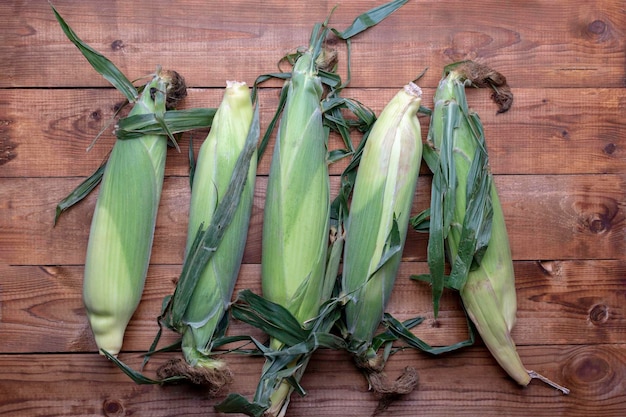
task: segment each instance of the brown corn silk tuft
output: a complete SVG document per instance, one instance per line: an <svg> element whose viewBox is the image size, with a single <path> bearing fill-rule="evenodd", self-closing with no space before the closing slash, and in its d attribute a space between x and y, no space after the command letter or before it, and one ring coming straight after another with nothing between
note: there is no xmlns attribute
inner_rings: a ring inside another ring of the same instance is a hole
<svg viewBox="0 0 626 417"><path fill-rule="evenodd" d="M379 402L373 415L376 415L383 411L394 401L398 399L402 396L410 393L416 388L419 382L419 375L414 367L405 367L401 375L396 380L390 380L383 370L385 364L383 358L379 355L377 355L369 360L363 360L355 356L355 362L357 366L365 376L371 389L379 398Z"/></svg>
<svg viewBox="0 0 626 417"><path fill-rule="evenodd" d="M175 358L170 360L157 369L157 375L160 379L164 379L172 377L184 376L190 382L197 385L202 385L207 387L209 395L213 396L217 394L226 386L232 383L233 379L233 374L227 366L223 366L218 368L198 367L190 366L186 361L181 358Z"/></svg>
<svg viewBox="0 0 626 417"><path fill-rule="evenodd" d="M375 416L386 410L393 402L403 396L412 392L417 386L419 382L419 376L415 368L407 366L400 375L394 380L390 380L384 372L380 371L369 372L363 371L366 375L370 387L379 398L377 406L372 415Z"/></svg>
<svg viewBox="0 0 626 417"><path fill-rule="evenodd" d="M170 78L170 84L167 92L166 99L166 108L171 109L175 108L179 102L183 100L187 95L187 88L186 83L184 77L177 72L172 70L165 70L161 72L162 77L166 78Z"/></svg>

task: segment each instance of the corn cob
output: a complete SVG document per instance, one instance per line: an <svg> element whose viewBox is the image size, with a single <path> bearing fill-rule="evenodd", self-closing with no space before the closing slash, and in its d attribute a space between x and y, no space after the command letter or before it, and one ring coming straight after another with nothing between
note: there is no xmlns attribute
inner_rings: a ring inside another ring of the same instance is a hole
<svg viewBox="0 0 626 417"><path fill-rule="evenodd" d="M487 347L501 367L520 385L527 386L534 376L566 392L566 389L525 368L518 354L510 333L515 323L517 306L514 271L504 216L488 165L488 159L481 122L477 115L468 109L465 93L465 86L471 84L482 86L497 82L501 94L493 97L502 103L501 111L506 111L512 100L504 79L500 74L472 62L465 62L449 66L436 91L434 99L435 103L427 142L439 155L439 161L449 157L447 170L450 174L444 182L451 192L440 208L449 210L451 218L444 220L447 255L452 266L451 279L458 288L465 308ZM437 188L433 186L433 202L441 197ZM477 226L468 232L470 222L476 222ZM466 245L468 241L473 241L471 251ZM431 206L432 220L435 206Z"/></svg>
<svg viewBox="0 0 626 417"><path fill-rule="evenodd" d="M413 82L403 87L386 106L375 123L367 139L357 173L351 205L346 227L346 236L342 280L342 289L348 302L345 307L346 325L351 350L357 354L357 359L375 369L379 360L371 346L373 336L383 317L383 313L390 296L400 262L407 231L409 218L419 172L422 150L421 128L417 115L421 101L421 89Z"/></svg>
<svg viewBox="0 0 626 417"><path fill-rule="evenodd" d="M250 160L245 184L234 216L214 254L209 260L195 286L189 300L184 300L187 306L182 317L182 323L176 323L176 330L182 333L182 350L185 361L175 360L160 368L157 373L162 379L181 374L196 383L208 384L215 393L232 378L225 362L211 356L213 337L231 301L232 294L238 275L245 247L253 199L257 160L255 151ZM253 115L253 109L249 88L245 83L228 81L222 101L213 119L211 129L199 152L193 179L186 250L188 258L197 233L202 225L205 229L210 224L218 204L227 191L239 156L244 150Z"/></svg>
<svg viewBox="0 0 626 417"><path fill-rule="evenodd" d="M293 70L287 101L280 124L270 170L264 214L262 265L262 288L264 296L269 300L285 307L302 323L316 315L321 302L321 291L324 275L329 232L330 191L326 154L327 132L322 123L321 102L322 86L315 69L315 59L311 52L306 52L298 60Z"/></svg>
<svg viewBox="0 0 626 417"><path fill-rule="evenodd" d="M114 356L120 351L126 327L138 305L143 289L149 262L157 213L162 188L168 137L164 135L145 135L138 139L128 140L117 140L112 150L104 172L92 220L85 264L83 298L92 331L99 350L105 350ZM129 115L159 113L164 113L166 109L166 95L179 90L179 86L184 80L174 71L159 71L145 87Z"/></svg>
<svg viewBox="0 0 626 417"><path fill-rule="evenodd" d="M233 314L265 330L270 335L270 348L260 348L266 355L266 361L252 404L238 394L232 394L215 408L222 412L242 412L256 417L282 416L286 414L291 394L295 389L304 396L304 391L299 383L313 351L320 346L336 348L345 346L343 339L328 333L339 316L338 301L330 299L335 286L343 243L342 223L330 227L331 208L328 163L332 160L327 149L329 133L332 126L341 125L341 134L345 141L351 125L339 114L326 124L323 120L322 94L322 78L328 87L334 113L347 103L339 99L339 91L346 86L335 73L334 62L336 55L325 50L325 39L330 29L327 21L314 27L308 48L283 58L289 62L294 62L293 70L281 93L282 112L271 164L265 203L262 246L262 289L265 300L261 301L250 293L242 292L238 298L243 303L234 305ZM349 28L341 32L333 29L334 34L340 39L346 40L375 25L404 4L407 0L394 0L360 15Z"/></svg>
<svg viewBox="0 0 626 417"><path fill-rule="evenodd" d="M270 170L264 214L262 264L262 290L265 298L286 308L302 324L317 315L322 302L329 232L330 190L328 169L326 160L328 132L323 126L321 109L322 85L317 73L315 51L309 50L300 56L293 69L287 99L279 127ZM271 399L272 408L267 415L277 415L293 389L287 382L282 382L282 386ZM280 349L282 342L276 339L271 339L271 348Z"/></svg>

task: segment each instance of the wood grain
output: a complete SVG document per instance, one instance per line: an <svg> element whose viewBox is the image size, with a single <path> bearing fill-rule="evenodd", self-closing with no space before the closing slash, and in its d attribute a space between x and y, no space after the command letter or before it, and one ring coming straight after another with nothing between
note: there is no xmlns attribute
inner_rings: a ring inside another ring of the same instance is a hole
<svg viewBox="0 0 626 417"><path fill-rule="evenodd" d="M532 2L504 2L493 0L472 4L431 0L410 2L384 24L358 37L353 46L354 87L399 87L427 68L432 68L424 82L425 86L434 87L439 79L439 68L448 63L465 58L485 60L509 76L512 85L530 87L624 87L624 32L626 17L620 0ZM132 78L151 72L157 66L185 68L191 86L222 87L224 75L251 81L257 74L274 71L279 58L308 41L312 23L323 21L335 5L339 4L331 22L341 29L347 27L357 14L379 4L371 0L321 1L303 8L299 1L287 6L280 0L264 1L262 7L255 1L232 1L218 6L199 0L178 1L174 10L166 3L145 0L129 3L119 0L100 5L90 1L77 4L69 0L59 0L54 3L80 37L104 53ZM2 4L4 42L0 42L0 56L7 57L0 62L0 86L21 87L44 87L100 86L107 85L88 68L79 54L64 38L46 2L24 5L17 1Z"/></svg>
<svg viewBox="0 0 626 417"><path fill-rule="evenodd" d="M463 416L527 416L530 407L536 416L566 415L576 417L601 416L620 417L626 392L623 379L626 344L589 346L571 345L555 347L521 347L520 352L528 366L553 378L562 378L572 389L572 395L564 396L534 380L526 389L515 385L493 363L493 359L480 347L468 348L458 355L439 358L406 351L397 354L388 362L387 373L392 379L407 365L415 366L420 376L420 383L417 390L393 403L383 415L408 416L422 415L436 417L450 413ZM108 416L146 414L153 416L208 415L224 415L213 412L212 406L221 398L209 399L201 390L183 386L137 386L105 359L95 354L69 355L49 354L45 355L0 355L0 390L7 394L0 402L0 413L14 415L47 416L79 415L84 416ZM292 416L337 416L337 410L343 410L341 416L370 416L377 404L377 399L367 388L366 380L356 371L349 357L342 353L323 350L315 354L302 381L309 393L306 397L293 396L289 409ZM250 397L254 390L254 381L260 371L261 363L253 358L232 357L231 365L238 375L230 390ZM138 367L141 359L132 355L120 355L132 367ZM69 390L73 393L71 399L61 401ZM156 366L148 364L147 374ZM31 363L25 373L24 363ZM90 379L84 381L88 369Z"/></svg>
<svg viewBox="0 0 626 417"><path fill-rule="evenodd" d="M492 171L496 174L593 174L623 173L626 169L623 147L626 142L626 123L622 115L626 109L626 101L620 89L538 89L514 88L515 102L509 113L496 115L495 106L490 100L488 91L469 91L469 101L484 122ZM38 90L7 90L0 102L0 136L4 142L12 144L10 163L0 164L0 177L37 177L86 176L95 170L106 156L114 141L113 128L114 109L123 97L112 89ZM166 169L166 176L188 175L188 138L192 137L197 149L206 135L205 129L184 134L180 142L182 153L170 149ZM348 88L343 96L358 100L378 114L386 102L394 96L398 89L372 89ZM191 89L181 108L217 107L223 93L221 89ZM265 128L273 116L278 100L278 89L265 88L260 92L261 124ZM268 175L272 141L258 169L259 175ZM432 106L433 89L425 89L423 103L427 106ZM331 174L339 175L348 162L338 162L331 167ZM87 148L102 129L106 132L88 153ZM344 147L338 137L334 136L330 148L336 149ZM424 116L422 120L424 139L428 130L428 118ZM360 141L360 135L354 134L355 145ZM61 107L54 103L65 103Z"/></svg>
<svg viewBox="0 0 626 417"><path fill-rule="evenodd" d="M624 207L626 186L624 175L565 175L561 176L517 175L495 176L506 218L514 260L571 259L619 259L625 251ZM92 195L61 218L57 226L52 227L56 204L79 182L73 179L53 178L0 178L1 202L4 215L0 217L0 244L5 248L0 255L10 265L31 265L82 264L96 195ZM158 213L152 264L181 264L186 235L189 189L187 177L168 177L164 183L163 196ZM267 177L257 178L254 204L244 262L249 263L260 263L262 222L262 217ZM412 232L408 235L404 253L407 260L425 260L427 236ZM414 215L427 207L430 194L429 178L423 177L419 181L413 209ZM332 183L335 193L338 186L338 178L334 177Z"/></svg>
<svg viewBox="0 0 626 417"><path fill-rule="evenodd" d="M515 262L518 314L513 336L524 365L568 387L572 393L566 397L536 381L522 389L503 373L479 338L472 347L438 357L407 349L393 355L386 369L392 379L406 366L414 366L421 376L418 390L392 403L380 416L451 416L620 417L626 414L626 164L623 148L626 144L626 12L622 0L501 1L413 0L380 25L352 40L352 82L342 95L361 101L378 114L399 88L427 68L419 83L424 89L424 105L430 106L443 66L460 59L477 59L506 75L515 97L511 111L497 116L488 91L469 89L467 98L484 123L490 163L501 198ZM200 387L136 385L97 352L81 301L84 256L96 193L72 209L53 227L54 205L100 164L115 141L111 119L122 97L96 74L60 29L47 2L0 1L0 250L0 414L14 416L216 416L213 400ZM139 0L134 1L54 0L54 4L80 37L113 61L132 80L153 72L158 64L181 71L191 88L182 108L218 106L226 79L237 79L252 83L259 74L277 71L278 59L308 41L313 22L323 21L337 4L330 23L342 30L361 12L382 3L378 0L353 0L302 2L232 0L227 2ZM182 154L170 148L150 268L142 302L130 322L120 358L137 369L158 328L156 321L164 297L172 293L181 268L189 198L187 153L191 136L197 151L207 129L181 136ZM316 352L302 381L309 395L292 397L288 417L370 416L379 403L346 353L324 350ZM438 320L433 319L429 286L409 279L413 274L426 273L426 236L410 231L388 312L403 320L420 315L426 320L412 331L431 345L451 344L467 337L466 319L457 293L445 291ZM251 289L260 294L260 263L263 208L273 141L259 165L252 219L244 259L236 290ZM234 354L227 357L236 378L229 391L252 397L263 361ZM271 81L260 88L261 124L267 126L278 100L280 81ZM428 206L431 179L423 165L412 212L418 212ZM228 333L266 336L241 322L233 321ZM157 366L179 352L156 355L144 371L152 377ZM333 194L346 160L331 165ZM346 79L346 47L335 42L340 57L339 72ZM175 342L177 335L166 331L161 345ZM86 149L102 128L105 132L89 153ZM339 137L331 136L329 148L341 147ZM429 117L420 115L425 140Z"/></svg>
<svg viewBox="0 0 626 417"><path fill-rule="evenodd" d="M519 261L515 263L516 279L518 291L518 319L513 335L518 345L541 345L626 343L626 306L623 302L626 267L625 261L576 261ZM3 307L0 331L3 337L0 353L96 352L81 300L82 280L82 266L9 266L0 268L1 275L17 278L3 283L0 303ZM451 344L467 338L467 326L457 293L446 291L438 320L433 319L430 290L427 285L411 281L409 276L428 272L426 262L403 262L397 280L387 311L402 321L419 315L427 320L413 331L432 345ZM163 298L173 292L176 278L180 275L180 265L155 265L150 268L141 304L129 326L123 350L139 352L147 350L158 330L156 322ZM258 264L243 264L235 291L249 289L260 294L260 268ZM253 334L264 340L263 335L244 324L234 321L229 329L234 334ZM163 347L174 341L177 335L166 332ZM596 283L593 289L589 288L590 275Z"/></svg>

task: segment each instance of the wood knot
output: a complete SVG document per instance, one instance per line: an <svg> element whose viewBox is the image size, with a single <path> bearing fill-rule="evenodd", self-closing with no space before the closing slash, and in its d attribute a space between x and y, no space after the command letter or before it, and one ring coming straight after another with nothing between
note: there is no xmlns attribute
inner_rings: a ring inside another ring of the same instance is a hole
<svg viewBox="0 0 626 417"><path fill-rule="evenodd" d="M601 304L595 304L589 312L589 318L592 324L596 325L600 325L606 323L609 318L609 309L607 305Z"/></svg>
<svg viewBox="0 0 626 417"><path fill-rule="evenodd" d="M603 150L605 154L609 155L613 154L616 150L617 149L617 145L613 143L609 143L611 144L606 145Z"/></svg>
<svg viewBox="0 0 626 417"><path fill-rule="evenodd" d="M118 39L118 40L113 41L111 44L111 49L114 51L119 51L123 49L124 49L125 45L124 45L123 41Z"/></svg>
<svg viewBox="0 0 626 417"><path fill-rule="evenodd" d="M600 381L611 373L611 365L605 360L603 358L591 355L587 355L576 361L576 365L575 369L577 378L584 382L591 383Z"/></svg>
<svg viewBox="0 0 626 417"><path fill-rule="evenodd" d="M96 121L100 121L102 117L101 112L100 110L96 110L92 112L89 117L93 120Z"/></svg>
<svg viewBox="0 0 626 417"><path fill-rule="evenodd" d="M568 379L568 384L573 388L578 387L582 390L588 391L591 390L589 394L610 392L621 384L620 376L615 371L617 365L621 361L612 354L610 349L604 349L600 347L585 347L587 348L578 349L574 352L571 360L567 363L563 369L565 378Z"/></svg>
<svg viewBox="0 0 626 417"><path fill-rule="evenodd" d="M609 232L615 223L622 220L618 217L619 209L619 204L613 198L599 198L597 202L592 202L580 201L575 204L578 213L580 230L590 232L594 234L599 234Z"/></svg>
<svg viewBox="0 0 626 417"><path fill-rule="evenodd" d="M112 111L115 113L119 112L127 103L128 102L124 100L116 103L112 106Z"/></svg>
<svg viewBox="0 0 626 417"><path fill-rule="evenodd" d="M124 416L125 412L123 405L119 401L115 400L108 400L108 399L103 402L103 409L105 416L109 417L120 416Z"/></svg>
<svg viewBox="0 0 626 417"><path fill-rule="evenodd" d="M562 271L562 266L560 262L550 260L548 261L538 261L537 264L541 270L544 275L552 277L557 277L561 275Z"/></svg>
<svg viewBox="0 0 626 417"><path fill-rule="evenodd" d="M606 230L607 228L607 224L605 220L600 216L601 217L591 219L590 223L589 224L589 229L592 233L596 233L597 234L602 232Z"/></svg>
<svg viewBox="0 0 626 417"><path fill-rule="evenodd" d="M10 134L10 126L13 121L7 120L0 120L0 166L14 159L17 155L15 151L18 145L11 141Z"/></svg>
<svg viewBox="0 0 626 417"><path fill-rule="evenodd" d="M593 34L597 35L601 35L605 32L607 28L607 24L603 21L598 19L599 20L595 20L588 25L588 31Z"/></svg>

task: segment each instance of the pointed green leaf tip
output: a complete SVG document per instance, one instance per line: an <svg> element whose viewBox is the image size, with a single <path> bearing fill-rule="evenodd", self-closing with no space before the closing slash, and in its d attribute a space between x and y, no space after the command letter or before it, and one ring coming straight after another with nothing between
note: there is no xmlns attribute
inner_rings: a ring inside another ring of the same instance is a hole
<svg viewBox="0 0 626 417"><path fill-rule="evenodd" d="M130 102L134 102L137 98L138 94L137 90L124 74L108 59L85 43L81 40L65 21L52 4L51 6L56 18L65 34L68 38L80 51L96 71L100 74L125 96Z"/></svg>
<svg viewBox="0 0 626 417"><path fill-rule="evenodd" d="M351 26L341 32L334 30L335 35L342 39L346 40L364 31L369 28L374 26L390 15L395 11L408 2L408 0L395 0L376 7L358 16L354 21Z"/></svg>

